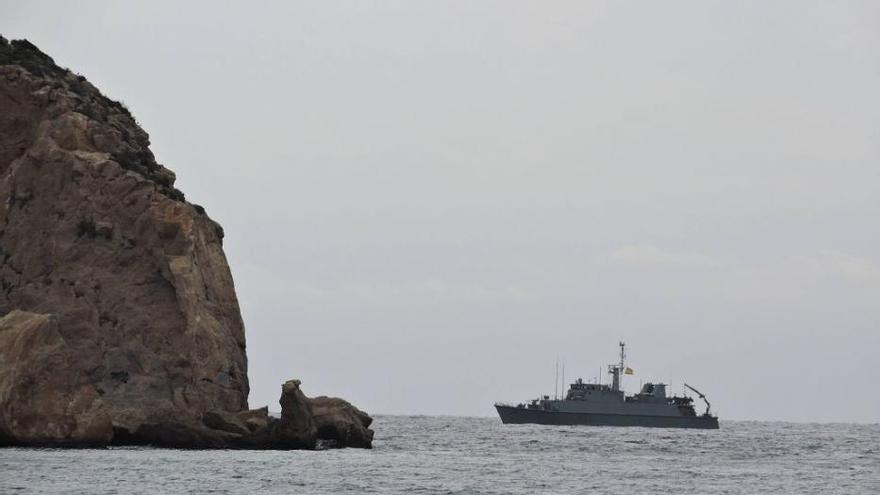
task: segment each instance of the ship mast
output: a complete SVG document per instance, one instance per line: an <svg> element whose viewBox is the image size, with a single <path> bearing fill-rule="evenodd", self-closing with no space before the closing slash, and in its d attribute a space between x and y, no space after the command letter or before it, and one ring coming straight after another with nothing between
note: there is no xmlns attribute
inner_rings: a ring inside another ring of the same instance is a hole
<svg viewBox="0 0 880 495"><path fill-rule="evenodd" d="M622 390L622 380L625 368L625 342L619 342L620 350L620 360L618 365L608 365L609 372L612 376L612 391L617 391Z"/></svg>

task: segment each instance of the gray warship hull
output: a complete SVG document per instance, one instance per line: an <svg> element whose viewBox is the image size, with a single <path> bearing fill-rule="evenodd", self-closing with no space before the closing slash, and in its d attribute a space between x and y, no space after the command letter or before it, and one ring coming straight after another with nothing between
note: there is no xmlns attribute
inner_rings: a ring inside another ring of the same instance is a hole
<svg viewBox="0 0 880 495"><path fill-rule="evenodd" d="M678 428L715 429L719 428L718 418L714 416L677 416L634 414L548 411L549 410L523 408L497 404L495 408L504 424L578 425L609 426L628 426Z"/></svg>
<svg viewBox="0 0 880 495"><path fill-rule="evenodd" d="M620 342L620 362L607 367L612 379L611 384L593 383L588 383L579 378L569 385L569 389L561 398L555 395L552 400L548 394L514 406L504 403L496 403L495 407L504 424L583 425L606 426L631 426L673 428L719 429L718 417L710 414L710 405L705 395L685 383L685 387L696 393L706 404L705 414L698 415L693 405L693 399L686 395L667 396L667 383L645 382L638 393L626 395L622 387L623 375L634 374L633 370L625 365L625 344Z"/></svg>

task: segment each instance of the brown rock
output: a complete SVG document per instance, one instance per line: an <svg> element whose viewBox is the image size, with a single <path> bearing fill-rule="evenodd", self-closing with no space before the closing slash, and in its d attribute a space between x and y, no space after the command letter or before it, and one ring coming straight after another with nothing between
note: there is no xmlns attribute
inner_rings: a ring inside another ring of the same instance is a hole
<svg viewBox="0 0 880 495"><path fill-rule="evenodd" d="M177 424L195 428L208 411L235 413L247 409L248 384L244 329L230 272L222 248L219 225L182 200L182 193L173 188L174 174L155 162L148 148L149 140L125 108L103 96L92 85L60 68L29 43L0 41L0 316L16 309L57 315L57 332L108 410L117 432L130 440L142 425ZM45 87L58 89L55 100L45 97Z"/></svg>
<svg viewBox="0 0 880 495"><path fill-rule="evenodd" d="M271 418L267 429L269 437L268 444L271 448L286 449L300 449L353 447L372 448L373 431L368 429L373 419L343 399L326 397L307 398L300 389L300 380L289 380L283 384L280 402L282 410L280 419ZM244 443L257 444L253 439L264 435L263 431L258 430L253 436L243 439Z"/></svg>
<svg viewBox="0 0 880 495"><path fill-rule="evenodd" d="M320 396L309 400L315 424L318 430L317 437L328 442L328 446L339 447L349 447L372 448L373 430L368 428L372 422L371 417L348 402L339 398Z"/></svg>
<svg viewBox="0 0 880 495"><path fill-rule="evenodd" d="M279 401L282 409L280 420L276 423L272 435L272 444L278 447L291 448L303 448L312 449L316 447L317 432L308 398L301 392L299 380L289 380L283 384L281 397Z"/></svg>
<svg viewBox="0 0 880 495"><path fill-rule="evenodd" d="M149 444L184 447L314 448L318 431L309 403L295 382L284 383L281 420L269 417L266 410L247 411L248 384L244 329L233 282L222 247L223 229L174 187L175 174L155 161L147 136L123 105L105 97L83 77L61 68L29 42L0 39L0 315L4 324L0 342L0 442L60 444ZM364 419L350 410L333 405L323 422L342 445L365 445L365 433L349 425Z"/></svg>
<svg viewBox="0 0 880 495"><path fill-rule="evenodd" d="M0 445L38 445L55 444L84 446L89 445L104 445L110 442L113 435L111 419L106 406L70 353L67 345L58 330L58 320L55 316L21 311L13 311L0 319L0 363L15 363L0 367L0 395L3 399L0 405Z"/></svg>
<svg viewBox="0 0 880 495"><path fill-rule="evenodd" d="M240 412L237 416L239 420L243 422L248 430L252 432L265 428L269 422L268 407L265 406L261 408Z"/></svg>
<svg viewBox="0 0 880 495"><path fill-rule="evenodd" d="M240 435L245 435L251 432L246 425L241 421L234 414L217 411L209 411L204 414L202 420L204 425L211 429L218 430Z"/></svg>

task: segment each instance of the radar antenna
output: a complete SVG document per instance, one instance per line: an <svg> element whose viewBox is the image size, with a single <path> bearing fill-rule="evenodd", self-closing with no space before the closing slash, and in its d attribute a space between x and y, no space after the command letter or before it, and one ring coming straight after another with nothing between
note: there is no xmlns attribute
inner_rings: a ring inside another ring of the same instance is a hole
<svg viewBox="0 0 880 495"><path fill-rule="evenodd" d="M622 379L625 372L625 342L619 342L620 352L620 359L619 364L614 364L608 365L608 373L612 375L612 390L615 392L622 390Z"/></svg>
<svg viewBox="0 0 880 495"><path fill-rule="evenodd" d="M710 410L711 406L705 395L686 383L684 383L684 386L696 393L699 397L701 399L706 403L706 408L705 415L709 415Z"/></svg>

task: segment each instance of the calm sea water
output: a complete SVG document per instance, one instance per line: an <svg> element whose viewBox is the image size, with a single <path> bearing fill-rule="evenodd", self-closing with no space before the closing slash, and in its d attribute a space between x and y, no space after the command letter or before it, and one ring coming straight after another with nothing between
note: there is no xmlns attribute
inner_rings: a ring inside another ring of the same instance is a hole
<svg viewBox="0 0 880 495"><path fill-rule="evenodd" d="M378 416L375 423L376 441L373 451L352 449L309 452L220 451L185 451L142 448L119 448L99 450L0 449L0 493L374 493L475 494L596 493L632 494L643 493L703 493L880 494L880 425L804 424L723 421L719 431L516 425L502 425L498 419L475 418Z"/></svg>

